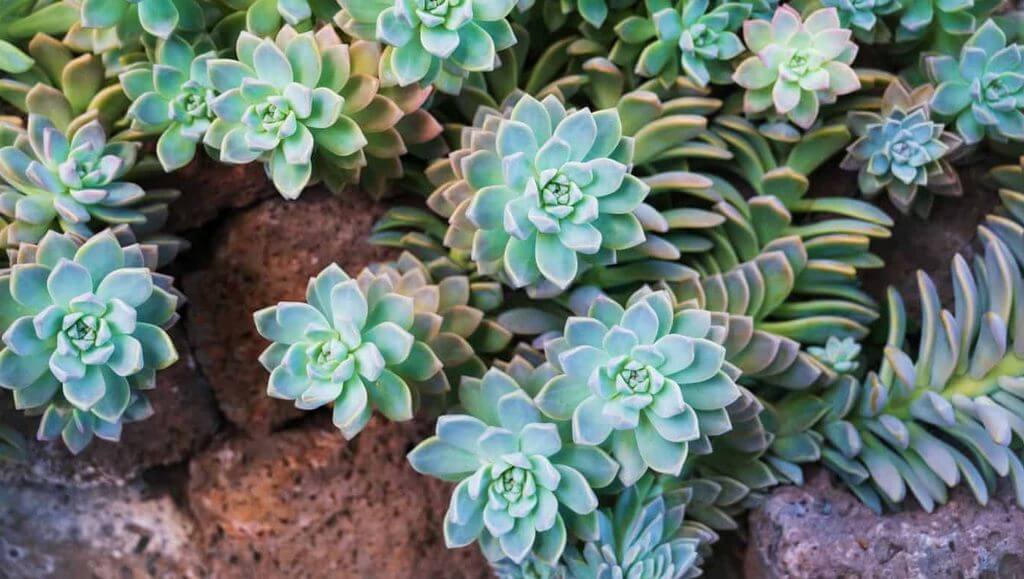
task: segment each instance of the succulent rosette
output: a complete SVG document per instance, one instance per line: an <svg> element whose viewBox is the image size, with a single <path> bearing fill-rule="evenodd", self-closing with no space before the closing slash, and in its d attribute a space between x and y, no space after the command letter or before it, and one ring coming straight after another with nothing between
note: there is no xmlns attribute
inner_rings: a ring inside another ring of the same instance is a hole
<svg viewBox="0 0 1024 579"><path fill-rule="evenodd" d="M608 447L621 467L619 477L624 486L633 484L649 470L678 476L688 455L688 444L708 434L702 431L702 413L729 421L724 410L742 394L734 381L738 371L725 361L726 349L712 338L722 338L722 328L714 329L710 312L702 310L674 311L674 303L668 291L635 293L625 308L606 296L599 296L591 306L588 317L569 317L562 337L545 343L546 355L559 374L546 384L537 397L537 404L546 415L557 420L571 420L574 443Z"/></svg>
<svg viewBox="0 0 1024 579"><path fill-rule="evenodd" d="M443 92L457 95L468 73L494 70L497 63L497 53L514 45L517 39L506 18L516 6L516 0L339 0L344 10L339 19L344 30L359 38L381 42L388 45L380 62L381 78L404 86L416 83L434 85Z"/></svg>
<svg viewBox="0 0 1024 579"><path fill-rule="evenodd" d="M351 65L348 46L342 43L332 28L325 27L316 32L298 33L290 27L284 27L274 39L261 39L247 32L240 33L236 48L240 60L214 59L208 62L208 72L215 88L222 93L213 100L212 107L217 117L206 132L205 143L218 150L223 162L243 164L259 160L264 163L268 174L281 194L290 199L297 198L312 178L316 159L320 155L351 160L356 165L368 141L358 123L350 116L357 103L346 98Z"/></svg>
<svg viewBox="0 0 1024 579"><path fill-rule="evenodd" d="M650 188L631 174L632 138L623 137L618 112L614 109L592 112L588 109L568 110L552 95L540 101L526 94L504 115L491 114L463 140L467 147L450 154L448 161L455 177L433 193L438 199L454 192L463 197L452 217L446 243L455 248L469 250L480 274L497 276L514 287L526 287L534 296L553 296L570 286L582 270L592 264L613 264L616 251L630 248L644 242L644 233L636 214Z"/></svg>
<svg viewBox="0 0 1024 579"><path fill-rule="evenodd" d="M734 73L733 80L748 91L744 94L744 113L753 114L769 110L788 117L795 124L807 130L817 119L820 105L834 103L837 97L860 89L860 81L851 66L858 51L857 45L850 40L851 30L842 28L837 11L833 8L821 9L812 13L803 21L797 11L786 4L777 9L771 21L749 20L744 23L744 39L747 46L754 54L743 61Z"/></svg>
<svg viewBox="0 0 1024 579"><path fill-rule="evenodd" d="M892 41L893 33L883 18L901 10L903 6L899 0L822 0L822 5L827 8L835 8L838 12L842 26L850 28L857 39L867 43L887 43Z"/></svg>
<svg viewBox="0 0 1024 579"><path fill-rule="evenodd" d="M724 3L712 8L709 0L680 0L674 3L667 0L648 0L647 5L651 18L646 19L635 16L625 19L616 26L616 32L623 41L632 44L649 43L640 54L636 66L636 72L643 77L658 77L667 85L675 81L681 68L689 79L701 86L711 83L730 84L733 70L730 61L744 52L744 45L736 33L750 13L750 6L740 3Z"/></svg>
<svg viewBox="0 0 1024 579"><path fill-rule="evenodd" d="M142 392L155 387L156 372L173 364L179 355L165 329L176 321L179 298L172 290L170 277L155 274L156 248L132 244L123 247L113 232L107 229L81 244L71 235L48 232L38 246L23 247L13 267L0 276L0 321L5 329L0 357L0 386L13 391L16 408L42 413L38 436L42 441L61 437L72 452L80 452L95 436L112 441L119 440L123 421L145 418L153 412Z"/></svg>
<svg viewBox="0 0 1024 579"><path fill-rule="evenodd" d="M0 150L0 212L14 221L5 230L6 246L39 241L45 232L56 227L85 239L106 225L128 224L139 231L149 231L151 220L161 221L166 212L166 203L157 198L164 194L158 191L149 194L136 184L123 180L126 174L135 164L139 148L138 143L108 142L104 130L98 121L92 121L66 134L47 118L37 114L29 114L27 138Z"/></svg>
<svg viewBox="0 0 1024 579"><path fill-rule="evenodd" d="M159 134L157 145L157 156L164 170L169 172L187 165L194 158L197 147L215 117L211 104L217 95L208 71L209 61L217 55L211 51L197 56L191 45L177 35L157 42L154 64L141 66L122 73L120 79L125 93L133 102L127 113L133 128L146 134Z"/></svg>
<svg viewBox="0 0 1024 579"><path fill-rule="evenodd" d="M858 361L861 351L861 345L851 337L841 338L830 336L823 347L813 346L807 348L808 352L823 363L840 374L849 374L855 372L860 365Z"/></svg>
<svg viewBox="0 0 1024 579"><path fill-rule="evenodd" d="M272 343L260 357L261 364L271 373L267 391L271 397L294 401L297 408L311 410L333 403L333 421L345 437L351 439L365 427L375 408L392 421L410 420L414 412L414 395L406 380L427 380L441 371L441 363L430 348L414 335L415 309L413 298L396 293L389 275L365 275L353 280L335 263L308 281L306 302L285 302L257 311L254 315L257 331Z"/></svg>
<svg viewBox="0 0 1024 579"><path fill-rule="evenodd" d="M963 191L958 175L949 163L949 157L962 143L959 137L945 129L943 124L932 122L928 104L932 95L931 85L924 85L911 93L902 80L895 80L887 87L880 113L857 111L849 114L849 124L858 138L848 149L848 153L841 165L845 169L858 170L858 184L862 193L870 197L885 189L892 203L905 214L914 211L923 216L929 213L933 196L922 192L925 188L932 193L956 197Z"/></svg>
<svg viewBox="0 0 1024 579"><path fill-rule="evenodd" d="M617 499L613 508L602 509L598 512L600 535L597 540L584 543L581 548L568 549L564 558L569 577L578 578L608 578L617 577L641 579L681 579L701 575L702 539L690 530L684 522L686 504L671 505L663 495L645 499L636 487L629 487Z"/></svg>
<svg viewBox="0 0 1024 579"><path fill-rule="evenodd" d="M932 112L944 119L955 119L956 128L966 144L977 144L987 135L997 140L1024 141L1024 48L1015 43L1008 45L1005 33L992 20L988 20L964 43L959 60L946 54L926 58L926 68L932 81L937 85L930 103Z"/></svg>
<svg viewBox="0 0 1024 579"><path fill-rule="evenodd" d="M481 378L465 378L459 390L463 413L443 416L437 421L436 434L419 444L408 456L411 465L419 472L457 483L445 518L444 535L448 547L462 547L478 540L485 555L492 561L507 559L519 564L531 556L550 565L557 563L565 547L569 528L595 535L598 499L593 489L607 486L613 481L618 467L606 453L598 448L577 446L563 439L556 425L546 421L529 394L512 376L494 367Z"/></svg>
<svg viewBox="0 0 1024 579"><path fill-rule="evenodd" d="M340 12L341 7L337 0L229 0L230 4L246 9L246 29L259 36L270 36L279 31L282 26L287 25L303 31L313 28L317 21L330 22Z"/></svg>

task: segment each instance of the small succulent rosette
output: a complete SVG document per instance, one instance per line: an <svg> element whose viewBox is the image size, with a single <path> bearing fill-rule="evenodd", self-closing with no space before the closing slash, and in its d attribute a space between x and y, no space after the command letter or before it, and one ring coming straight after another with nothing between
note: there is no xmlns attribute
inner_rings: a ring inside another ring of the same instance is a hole
<svg viewBox="0 0 1024 579"><path fill-rule="evenodd" d="M80 20L70 31L71 36L91 36L90 49L98 54L117 49L136 47L145 34L164 39L169 38L174 31L187 32L200 32L206 29L206 18L203 7L198 0L81 0Z"/></svg>
<svg viewBox="0 0 1024 579"><path fill-rule="evenodd" d="M614 264L617 251L632 248L644 242L645 234L637 215L651 187L631 174L632 138L623 136L618 112L614 109L592 112L588 109L568 110L556 97L548 96L542 102L526 94L504 114L484 114L477 128L464 132L463 147L439 165L452 176L431 195L430 205L443 214L450 214L450 227L444 243L458 250L468 251L480 274L494 276L513 287L524 288L534 297L553 297L568 288L587 267Z"/></svg>
<svg viewBox="0 0 1024 579"><path fill-rule="evenodd" d="M156 43L154 63L133 68L120 74L120 81L127 97L133 101L127 113L132 122L132 128L146 135L159 135L157 142L157 156L164 170L170 172L185 166L194 158L196 150L215 117L212 106L217 93L209 74L208 62L217 55L212 50L197 56L191 45L180 36L175 35Z"/></svg>
<svg viewBox="0 0 1024 579"><path fill-rule="evenodd" d="M860 81L851 66L858 51L857 45L850 40L852 31L841 27L839 16L834 8L820 9L812 13L803 21L798 11L785 4L777 9L771 21L747 20L743 26L745 43L753 55L744 60L735 71L733 78L736 83L747 90L744 96L744 112L749 115L771 110L778 115L784 115L800 128L808 129L818 117L820 105L834 103L839 96L851 93L860 88Z"/></svg>
<svg viewBox="0 0 1024 579"><path fill-rule="evenodd" d="M923 85L912 91L898 78L891 83L884 94L880 112L857 111L849 113L848 122L853 131L859 138L849 146L847 155L841 163L841 168L858 171L858 186L865 196L874 197L884 189L893 205L903 213L915 213L923 217L928 215L934 200L933 195L958 196L962 194L962 186L957 172L950 164L949 159L963 143L959 136L949 131L940 123L932 122L929 102L934 98L932 85Z"/></svg>
<svg viewBox="0 0 1024 579"><path fill-rule="evenodd" d="M39 241L48 230L58 229L86 238L109 225L129 225L139 234L148 234L161 225L166 217L167 202L177 196L177 192L169 190L147 190L123 178L135 166L139 148L137 143L108 141L104 130L98 121L92 121L67 133L43 115L29 114L27 135L13 145L0 149L0 213L10 221L3 233L4 247L16 247L19 243Z"/></svg>
<svg viewBox="0 0 1024 579"><path fill-rule="evenodd" d="M457 483L444 522L445 542L450 547L463 547L478 541L485 555L492 561L510 560L519 564L531 556L549 565L555 565L564 550L569 532L580 533L596 539L598 498L594 491L613 483L618 466L602 449L575 445L561 435L558 426L546 420L522 385L510 375L493 367L481 379L465 378L460 389L462 413L443 416L437 421L436 434L419 444L408 456L411 466L419 472Z"/></svg>
<svg viewBox="0 0 1024 579"><path fill-rule="evenodd" d="M381 42L387 46L380 62L380 77L385 82L406 86L416 83L435 86L443 92L457 95L470 72L484 72L494 70L498 63L497 53L516 44L516 38L507 17L516 6L516 0L339 0L343 8L338 20L344 30L357 38Z"/></svg>
<svg viewBox="0 0 1024 579"><path fill-rule="evenodd" d="M850 374L856 371L860 365L858 360L862 349L861 345L851 337L841 338L834 336L830 336L823 347L817 346L808 347L807 351L824 364L840 374Z"/></svg>
<svg viewBox="0 0 1024 579"><path fill-rule="evenodd" d="M221 93L212 103L215 119L205 134L204 143L218 150L221 161L239 164L261 161L280 194L289 199L297 198L306 186L324 170L341 171L358 177L359 169L367 165L366 152L394 158L406 152L400 136L393 129L404 113L395 103L378 94L379 79L354 73L354 48L342 42L332 27L322 27L316 32L299 33L287 25L272 39L261 39L245 31L239 35L236 48L240 60L212 59L207 66L215 89ZM368 137L377 134L372 144Z"/></svg>
<svg viewBox="0 0 1024 579"><path fill-rule="evenodd" d="M658 78L668 87L677 80L681 69L690 80L702 87L710 83L730 85L733 71L731 61L743 53L746 49L736 33L750 13L751 7L743 3L722 3L712 7L711 0L650 0L646 3L650 18L628 17L616 26L618 37L628 45L646 45L640 53L635 66L636 73L645 78Z"/></svg>
<svg viewBox="0 0 1024 579"><path fill-rule="evenodd" d="M1024 141L1024 47L1015 43L1007 45L1006 35L992 20L988 20L964 43L959 59L946 55L929 56L925 61L929 77L937 86L930 102L932 112L942 119L955 120L956 129L967 145L976 144L987 136L998 141Z"/></svg>
<svg viewBox="0 0 1024 579"><path fill-rule="evenodd" d="M330 22L337 16L341 9L340 3L336 0L235 0L234 4L246 5L246 30L258 36L273 36L285 25L304 31L314 28L318 22Z"/></svg>
<svg viewBox="0 0 1024 579"><path fill-rule="evenodd" d="M616 498L614 506L598 511L600 536L597 540L584 542L581 546L571 546L563 558L569 577L627 577L679 579L701 575L702 549L706 549L698 535L685 525L686 504L672 504L663 496L644 497L644 493L635 486L628 488Z"/></svg>
<svg viewBox="0 0 1024 579"><path fill-rule="evenodd" d="M725 338L725 328L713 326L711 312L696 309L675 311L674 301L668 291L639 291L623 306L603 295L594 300L587 317L569 317L562 337L545 343L547 358L559 374L547 383L536 398L539 408L554 420L571 420L573 441L579 444L608 447L621 467L618 478L627 486L639 480L649 470L679 476L688 455L689 443L713 433L701 430L705 421L729 424L726 408L742 395L735 382L740 372L725 360L726 350L719 342Z"/></svg>
<svg viewBox="0 0 1024 579"><path fill-rule="evenodd" d="M333 422L347 439L353 438L366 426L375 408L389 420L406 421L413 417L417 395L410 387L409 381L426 381L442 370L441 361L417 335L425 331L429 321L417 320L413 298L395 292L390 278L385 275L361 275L358 280L352 279L334 263L308 282L306 303L286 302L257 311L254 315L256 328L263 337L273 342L260 357L260 362L270 373L267 395L284 400L292 400L298 409L311 410L333 403Z"/></svg>
<svg viewBox="0 0 1024 579"><path fill-rule="evenodd" d="M112 441L120 440L123 423L143 419L153 412L144 392L156 387L156 372L172 365L179 358L167 330L178 318L176 311L181 299L172 286L170 277L155 273L157 248L133 243L124 246L112 230L105 230L82 243L74 235L48 232L38 245L22 245L12 268L0 276L0 324L4 329L0 363L0 386L13 391L15 407L42 416L37 437L42 440L61 438L74 454L82 450L96 437Z"/></svg>

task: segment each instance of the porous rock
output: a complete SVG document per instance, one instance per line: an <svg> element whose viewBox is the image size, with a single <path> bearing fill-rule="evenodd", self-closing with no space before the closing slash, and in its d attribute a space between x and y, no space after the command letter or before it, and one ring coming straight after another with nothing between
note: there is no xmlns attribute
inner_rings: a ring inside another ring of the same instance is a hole
<svg viewBox="0 0 1024 579"><path fill-rule="evenodd" d="M34 440L40 417L28 417L15 410L9 396L2 397L0 423L17 428L29 441L26 461L6 465L0 471L0 480L40 482L63 486L119 485L136 478L147 469L177 463L187 459L208 443L218 428L220 420L214 399L207 384L198 373L183 333L178 326L169 331L179 353L179 361L169 368L157 373L157 387L148 393L155 414L144 421L126 424L119 444L97 439L78 455L72 455L61 440L42 442Z"/></svg>
<svg viewBox="0 0 1024 579"><path fill-rule="evenodd" d="M982 507L964 487L954 489L948 503L929 513L910 505L905 511L876 515L845 490L838 486L826 471L817 471L805 487L782 487L774 491L761 507L750 513L750 545L746 555L745 568L748 579L853 577L864 578L925 578L930 579L1024 577L1024 513L1016 505L1011 494L1005 488Z"/></svg>
<svg viewBox="0 0 1024 579"><path fill-rule="evenodd" d="M256 331L252 316L255 311L282 301L303 301L307 280L334 261L354 276L367 264L387 258L389 252L370 244L368 238L373 224L387 208L356 194L342 198L315 190L305 192L298 201L288 201L276 196L229 217L212 240L208 262L198 271L184 277L184 288L191 301L187 321L194 353L226 417L237 426L251 433L263 434L300 414L290 402L271 399L266 394L267 373L256 360L268 343Z"/></svg>
<svg viewBox="0 0 1024 579"><path fill-rule="evenodd" d="M182 169L170 175L161 175L155 181L158 186L180 189L181 196L170 205L167 230L178 233L188 230L193 230L212 221L225 212L250 206L262 200L279 196L269 183L262 165L255 163L244 165L222 164L198 154L197 159Z"/></svg>
<svg viewBox="0 0 1024 579"><path fill-rule="evenodd" d="M239 436L212 447L192 462L188 497L213 577L385 577L394 579L427 577L464 578L489 576L486 564L475 547L453 550L446 549L442 535L442 523L451 490L450 485L413 472L405 458L406 453L431 431L425 420L409 423L389 423L376 417L354 441L347 442L324 416L317 416L307 424L259 440Z"/></svg>
<svg viewBox="0 0 1024 579"><path fill-rule="evenodd" d="M122 488L80 489L0 484L0 576L10 579L36 579L42 577L69 579L107 577L196 578L207 576L192 541L192 524L168 494L153 494L134 484Z"/></svg>

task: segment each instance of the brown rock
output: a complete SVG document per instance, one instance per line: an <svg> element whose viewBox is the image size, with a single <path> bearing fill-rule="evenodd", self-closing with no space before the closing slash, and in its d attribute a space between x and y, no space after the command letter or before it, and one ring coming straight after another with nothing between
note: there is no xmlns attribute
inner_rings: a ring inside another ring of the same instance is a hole
<svg viewBox="0 0 1024 579"><path fill-rule="evenodd" d="M0 490L0 575L8 579L126 577L189 578L206 576L191 540L192 524L167 494L150 495L137 486L101 489L63 489L23 485L1 485Z"/></svg>
<svg viewBox="0 0 1024 579"><path fill-rule="evenodd" d="M182 169L170 175L162 175L155 180L155 185L179 189L182 196L171 205L167 228L171 233L195 229L213 220L226 210L247 207L263 199L279 196L267 177L261 164L233 165L221 164L199 153L196 160Z"/></svg>
<svg viewBox="0 0 1024 579"><path fill-rule="evenodd" d="M383 577L396 579L418 577L485 577L488 573L487 566L475 547L451 551L444 547L442 524L451 486L416 473L407 464L405 454L431 430L425 423L389 423L377 418L353 442L346 442L327 420L318 420L258 441L238 436L210 449L191 463L189 498L213 577Z"/></svg>
<svg viewBox="0 0 1024 579"><path fill-rule="evenodd" d="M965 488L956 488L947 504L929 514L917 508L881 516L875 515L848 492L836 486L827 472L819 471L805 487L782 487L773 492L762 507L750 512L750 543L745 566L748 579L851 577L874 578L920 578L1024 577L1024 515L1008 492L999 493L985 506L979 505Z"/></svg>
<svg viewBox="0 0 1024 579"><path fill-rule="evenodd" d="M183 285L191 303L187 318L190 338L198 361L228 419L251 433L263 433L300 414L289 402L271 399L265 395L267 374L258 361L258 356L268 344L255 330L251 315L258 309L288 300L303 300L308 279L334 261L354 275L371 262L385 259L389 252L371 245L367 240L373 224L386 208L359 196L340 197L313 190L305 192L300 200L270 199L231 217L214 237L210 257L204 269L186 276Z"/></svg>
<svg viewBox="0 0 1024 579"><path fill-rule="evenodd" d="M115 444L97 438L79 456L72 455L61 441L39 442L34 440L39 418L25 416L13 409L9 395L2 398L4 406L0 413L0 422L19 429L29 440L27 461L5 465L0 474L0 479L45 482L57 485L90 486L100 484L122 484L137 477L147 468L173 464L187 459L208 443L217 429L220 421L214 399L206 382L198 375L182 330L176 327L170 332L179 352L179 362L158 374L157 388L148 393L156 414L146 420L125 425L120 442Z"/></svg>

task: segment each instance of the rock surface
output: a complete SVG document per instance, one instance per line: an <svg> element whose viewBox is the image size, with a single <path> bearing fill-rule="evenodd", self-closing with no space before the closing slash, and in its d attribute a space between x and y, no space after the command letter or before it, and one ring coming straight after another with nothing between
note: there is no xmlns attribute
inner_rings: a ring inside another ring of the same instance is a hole
<svg viewBox="0 0 1024 579"><path fill-rule="evenodd" d="M188 497L213 577L382 577L393 578L433 577L462 578L487 576L487 565L474 547L450 552L444 545L441 530L451 488L447 484L419 475L408 466L405 456L412 446L431 432L429 423L387 423L377 418L353 441L348 443L323 415L303 427L286 430L262 441L240 437L215 445L192 462Z"/></svg>
<svg viewBox="0 0 1024 579"><path fill-rule="evenodd" d="M158 373L156 389L148 393L156 414L146 420L125 425L121 442L116 444L97 439L79 455L72 455L60 440L43 443L34 440L39 418L25 416L11 405L10 397L3 397L0 421L21 431L31 443L28 447L28 459L24 462L5 466L0 472L0 480L42 482L63 486L120 485L137 477L148 468L168 465L186 460L206 445L217 430L220 420L214 399L207 384L197 372L182 330L178 326L170 331L180 357L179 361L169 369Z"/></svg>
<svg viewBox="0 0 1024 579"><path fill-rule="evenodd" d="M194 230L215 219L225 211L247 207L261 200L278 196L273 187L268 187L265 171L259 163L244 165L227 165L216 162L203 155L197 155L197 159L181 170L170 175L161 175L156 181L161 186L176 188L181 191L181 197L171 204L167 228L172 232L179 233L188 230Z"/></svg>
<svg viewBox="0 0 1024 579"><path fill-rule="evenodd" d="M267 375L256 359L268 343L254 331L252 312L285 300L303 300L307 280L333 261L354 276L367 264L384 259L389 255L387 251L369 244L367 239L373 224L386 208L357 195L341 198L316 190L305 192L300 200L290 202L280 198L272 198L228 218L212 241L212 251L202 269L184 277L184 289L191 302L187 320L194 353L227 418L238 427L251 433L263 434L300 414L290 403L269 398L265 395Z"/></svg>
<svg viewBox="0 0 1024 579"><path fill-rule="evenodd" d="M114 490L55 489L28 485L0 485L0 576L10 579L113 577L193 578L207 576L191 542L192 523L167 494L155 494L136 485Z"/></svg>
<svg viewBox="0 0 1024 579"><path fill-rule="evenodd" d="M746 576L751 579L850 577L877 578L987 578L1024 576L1024 515L1007 492L998 493L984 508L962 487L954 491L949 502L929 514L916 508L880 516L874 514L849 493L837 486L826 471L818 471L805 487L783 487L772 493L763 506L750 514L750 543L745 562Z"/></svg>

